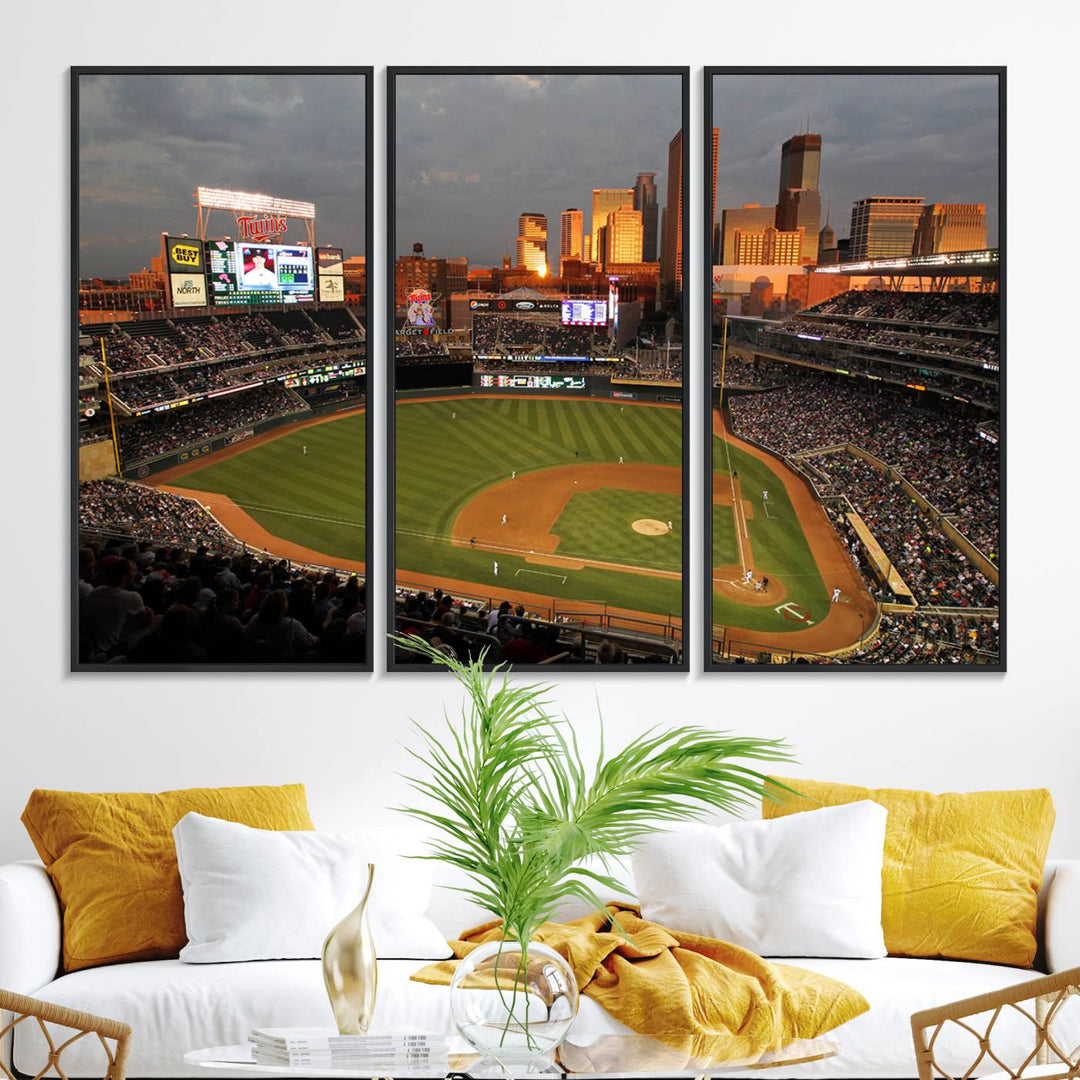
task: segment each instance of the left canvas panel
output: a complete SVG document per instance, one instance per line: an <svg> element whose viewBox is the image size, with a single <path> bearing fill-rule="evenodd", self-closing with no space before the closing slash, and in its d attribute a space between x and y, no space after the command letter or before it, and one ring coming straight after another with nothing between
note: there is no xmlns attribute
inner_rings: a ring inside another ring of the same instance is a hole
<svg viewBox="0 0 1080 1080"><path fill-rule="evenodd" d="M82 69L72 72L72 551L72 665L75 670L370 670L369 595L370 426L368 422L368 258L371 229L371 69Z"/></svg>

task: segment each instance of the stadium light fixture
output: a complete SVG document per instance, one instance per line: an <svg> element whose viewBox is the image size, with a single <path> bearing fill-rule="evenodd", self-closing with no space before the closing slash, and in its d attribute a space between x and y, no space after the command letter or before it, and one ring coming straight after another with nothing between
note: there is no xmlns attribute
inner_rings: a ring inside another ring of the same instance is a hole
<svg viewBox="0 0 1080 1080"><path fill-rule="evenodd" d="M265 194L199 186L196 190L197 204L203 208L236 212L292 217L309 220L315 220L315 207L313 203L282 198Z"/></svg>

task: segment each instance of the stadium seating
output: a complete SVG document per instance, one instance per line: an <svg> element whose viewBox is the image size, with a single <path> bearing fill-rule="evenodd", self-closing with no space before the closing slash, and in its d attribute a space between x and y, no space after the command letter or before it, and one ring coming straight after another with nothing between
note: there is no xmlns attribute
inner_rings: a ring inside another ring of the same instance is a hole
<svg viewBox="0 0 1080 1080"><path fill-rule="evenodd" d="M492 663L527 664L676 664L681 653L678 644L659 636L591 624L577 617L552 620L505 601L497 606L493 601L449 596L440 589L412 591L400 587L396 590L395 625L398 634L419 636L463 661L476 660L482 655ZM426 659L399 647L394 654L398 664L427 664Z"/></svg>
<svg viewBox="0 0 1080 1080"><path fill-rule="evenodd" d="M366 641L365 585L360 579L323 568L304 567L244 550L196 501L123 481L107 480L80 483L79 524L80 661L87 663L358 663L365 659Z"/></svg>

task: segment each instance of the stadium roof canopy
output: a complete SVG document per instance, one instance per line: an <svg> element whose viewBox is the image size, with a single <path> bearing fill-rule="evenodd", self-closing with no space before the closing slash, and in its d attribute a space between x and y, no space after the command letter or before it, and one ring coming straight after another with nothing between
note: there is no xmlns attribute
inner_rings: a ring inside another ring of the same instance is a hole
<svg viewBox="0 0 1080 1080"><path fill-rule="evenodd" d="M994 277L998 276L1000 267L999 248L958 252L954 252L886 259L867 260L815 267L814 273L853 276Z"/></svg>

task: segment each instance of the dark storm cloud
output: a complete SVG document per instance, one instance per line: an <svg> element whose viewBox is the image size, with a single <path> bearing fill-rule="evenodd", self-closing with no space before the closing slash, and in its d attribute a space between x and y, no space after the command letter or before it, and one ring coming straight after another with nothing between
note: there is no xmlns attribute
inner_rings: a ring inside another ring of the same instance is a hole
<svg viewBox="0 0 1080 1080"><path fill-rule="evenodd" d="M194 188L199 185L257 191L315 203L317 242L342 246L348 255L363 253L365 177L364 142L364 79L357 75L140 75L82 76L79 120L80 276L121 277L148 264L160 249L160 232L195 233ZM222 234L236 234L229 214L215 212L211 228ZM304 234L293 227L287 236L297 240Z"/></svg>
<svg viewBox="0 0 1080 1080"><path fill-rule="evenodd" d="M972 75L921 75L887 76L851 74L847 75L732 75L713 78L714 125L721 129L717 211L751 202L769 205L777 200L781 143L795 133L809 129L822 135L821 202L831 206L831 222L839 239L848 236L853 201L871 195L922 195L927 202L986 203L988 242L996 246L998 233L998 117L996 77Z"/></svg>
<svg viewBox="0 0 1080 1080"><path fill-rule="evenodd" d="M557 259L559 214L570 206L583 210L585 229L589 230L593 187L632 187L639 171L655 171L661 207L666 197L668 143L681 126L681 81L675 75L556 75L545 76L421 75L398 76L396 92L396 237L398 253L407 253L418 240L432 256L467 256L472 264L496 265L505 253L514 253L519 215L527 210L548 215L550 259Z"/></svg>

